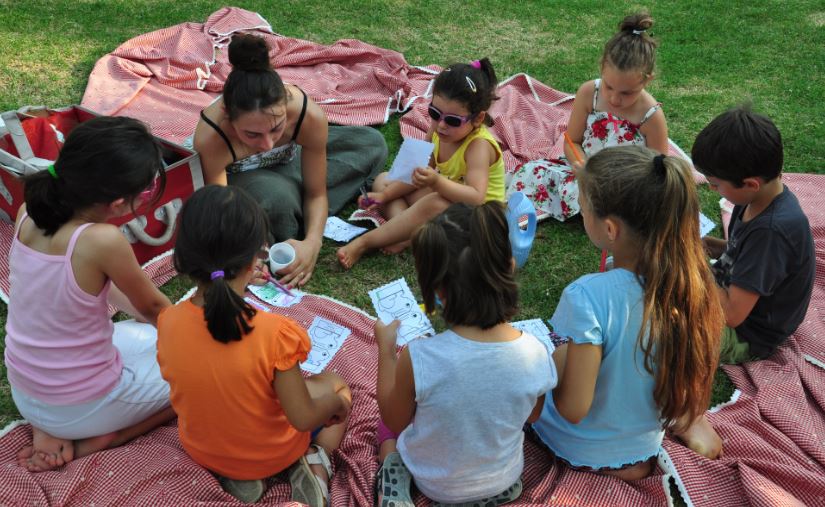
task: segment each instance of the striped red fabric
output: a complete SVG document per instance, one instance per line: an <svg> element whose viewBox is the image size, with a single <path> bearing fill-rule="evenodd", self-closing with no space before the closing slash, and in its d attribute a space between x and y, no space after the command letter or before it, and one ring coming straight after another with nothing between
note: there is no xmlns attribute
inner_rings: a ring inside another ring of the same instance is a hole
<svg viewBox="0 0 825 507"><path fill-rule="evenodd" d="M193 133L200 111L218 96L231 69L226 52L233 32L252 32L264 37L270 45L272 60L284 81L298 85L323 109L332 123L347 125L368 125L385 123L390 113L396 111L400 100L410 92L406 73L411 69L400 53L370 45L357 40L345 39L328 46L274 34L268 22L255 13L238 8L226 7L215 12L203 23L184 23L145 34L129 40L97 62L90 76L82 102L83 106L103 114L135 117L150 125L155 135L178 142Z"/></svg>
<svg viewBox="0 0 825 507"><path fill-rule="evenodd" d="M17 450L32 441L29 425L16 426L0 439L0 485L0 504L13 504L23 498L27 504L80 504L125 503L145 505L191 504L204 501L210 505L228 504L233 500L221 490L215 478L191 460L181 448L175 426L172 422L121 447L76 460L56 471L32 474L17 466L14 459ZM363 312L322 296L307 295L294 307L275 309L308 328L316 315L350 328L353 332L327 367L346 378L353 392L353 405L346 435L339 450L332 455L334 473L331 506L372 506L374 498L374 478L378 468L375 435L379 415L376 400L377 357L375 341L372 333L373 318ZM593 505L661 505L667 502L662 476L658 475L630 484L612 478L571 470L554 462L552 456L531 441L525 441L524 493L516 505L545 505L549 503ZM290 490L285 473L269 480L269 488L260 503L264 505L289 505ZM418 506L429 506L429 501L419 493L415 498Z"/></svg>

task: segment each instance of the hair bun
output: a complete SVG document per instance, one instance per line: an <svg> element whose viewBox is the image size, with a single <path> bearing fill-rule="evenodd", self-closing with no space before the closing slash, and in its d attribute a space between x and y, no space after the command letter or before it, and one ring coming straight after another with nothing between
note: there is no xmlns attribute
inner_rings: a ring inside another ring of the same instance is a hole
<svg viewBox="0 0 825 507"><path fill-rule="evenodd" d="M269 49L265 40L261 37L249 34L238 34L233 37L228 49L228 58L234 69L245 71L262 71L271 70L272 66L269 57Z"/></svg>
<svg viewBox="0 0 825 507"><path fill-rule="evenodd" d="M619 25L619 30L623 32L640 31L644 31L652 28L654 21L652 17L647 13L637 13L625 17Z"/></svg>

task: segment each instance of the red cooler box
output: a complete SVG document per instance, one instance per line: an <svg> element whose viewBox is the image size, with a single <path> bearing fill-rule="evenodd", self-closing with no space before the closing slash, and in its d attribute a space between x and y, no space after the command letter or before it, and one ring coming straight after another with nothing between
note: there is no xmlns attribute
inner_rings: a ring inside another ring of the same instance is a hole
<svg viewBox="0 0 825 507"><path fill-rule="evenodd" d="M5 126L0 125L0 219L13 222L24 199L20 177L47 168L57 156L65 138L76 125L99 115L80 106L73 106L63 109L29 108L3 113L1 116ZM139 263L142 264L174 247L176 218L184 201L197 189L203 186L203 178L199 156L195 151L156 137L162 146L167 181L164 193L151 209L140 207L138 216L130 215L110 220L113 224L119 226L132 245Z"/></svg>

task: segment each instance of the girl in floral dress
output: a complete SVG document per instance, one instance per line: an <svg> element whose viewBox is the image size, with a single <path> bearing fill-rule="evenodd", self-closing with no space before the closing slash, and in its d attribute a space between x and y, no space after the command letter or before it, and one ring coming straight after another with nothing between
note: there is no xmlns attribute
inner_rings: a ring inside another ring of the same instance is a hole
<svg viewBox="0 0 825 507"><path fill-rule="evenodd" d="M654 23L648 13L629 15L619 24L619 31L606 43L601 61L601 78L585 82L577 91L567 131L573 145L565 144L564 157L557 159L529 161L517 168L508 186L507 196L517 191L523 192L534 203L539 216L548 215L562 221L579 213L578 188L574 171L584 166L577 163L577 152L588 158L604 148L627 145L644 145L660 153L667 153L668 145L667 124L660 105L644 88L654 77L656 41L647 33Z"/></svg>

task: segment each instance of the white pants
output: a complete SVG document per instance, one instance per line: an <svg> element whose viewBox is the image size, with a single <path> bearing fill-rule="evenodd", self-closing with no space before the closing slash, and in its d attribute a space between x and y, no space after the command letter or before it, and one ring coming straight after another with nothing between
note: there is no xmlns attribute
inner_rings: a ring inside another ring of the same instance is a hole
<svg viewBox="0 0 825 507"><path fill-rule="evenodd" d="M117 322L114 327L113 342L121 354L123 365L120 381L111 392L99 399L77 405L59 406L42 402L12 387L12 396L21 415L35 427L57 438L76 440L108 434L134 425L169 406L169 386L161 376L157 360L157 331L152 325L131 321Z"/></svg>

